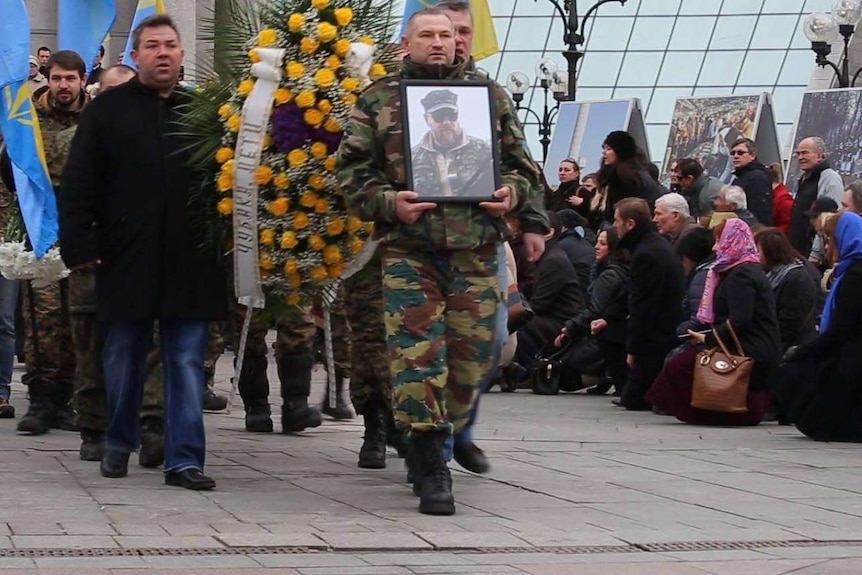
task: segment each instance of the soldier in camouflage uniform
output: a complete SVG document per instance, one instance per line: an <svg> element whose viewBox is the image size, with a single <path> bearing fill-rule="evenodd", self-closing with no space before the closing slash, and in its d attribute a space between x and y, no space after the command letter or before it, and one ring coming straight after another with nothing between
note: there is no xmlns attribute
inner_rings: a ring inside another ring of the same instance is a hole
<svg viewBox="0 0 862 575"><path fill-rule="evenodd" d="M457 197L483 195L490 197L496 187L494 183L492 148L489 142L465 133L459 121L458 95L449 89L430 91L421 101L429 130L422 138L419 144L411 150L414 190L426 196L452 196Z"/></svg>
<svg viewBox="0 0 862 575"><path fill-rule="evenodd" d="M502 217L509 211L519 218L531 259L541 256L548 222L535 193L539 186L539 170L526 151L523 134L505 92L497 84L491 84L496 104L495 137L501 142L501 188L493 193L497 200L473 204L437 204L419 201L416 192L407 189L404 166L405 145L402 121L401 79L465 80L467 62L455 56L454 26L444 11L437 9L419 11L409 20L403 43L407 56L399 74L380 79L364 91L353 111L338 153L338 179L350 207L359 217L375 222L375 234L383 239L382 265L386 331L396 421L411 432L411 460L422 514L454 514L451 477L442 452L446 438L465 424L482 380L488 375L493 355L497 309L504 299L498 276L497 245L508 231Z"/></svg>

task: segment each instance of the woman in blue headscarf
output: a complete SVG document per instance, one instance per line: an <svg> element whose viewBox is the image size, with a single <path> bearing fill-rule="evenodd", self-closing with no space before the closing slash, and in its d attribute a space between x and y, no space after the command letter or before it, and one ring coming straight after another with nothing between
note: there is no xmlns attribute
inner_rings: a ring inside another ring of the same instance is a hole
<svg viewBox="0 0 862 575"><path fill-rule="evenodd" d="M802 433L818 441L862 442L862 296L862 217L854 213L846 212L828 222L826 229L830 252L837 264L834 273L834 281L825 305L818 337L807 344L788 350L782 372L787 376L778 394L781 404L789 408L792 421Z"/></svg>

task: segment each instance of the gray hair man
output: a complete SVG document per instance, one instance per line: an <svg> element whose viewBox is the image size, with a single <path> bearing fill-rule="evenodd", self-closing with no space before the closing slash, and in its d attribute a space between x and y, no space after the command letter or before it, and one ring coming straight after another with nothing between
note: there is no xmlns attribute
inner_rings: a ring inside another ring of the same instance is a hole
<svg viewBox="0 0 862 575"><path fill-rule="evenodd" d="M791 214L791 221L788 237L794 248L802 254L810 254L816 232L812 226L809 218L805 216L805 212L811 209L817 198L828 197L834 200L837 205L841 203L845 189L842 177L832 168L827 158L827 151L824 141L818 137L806 137L799 142L794 153L797 158L802 174L799 179L796 196Z"/></svg>
<svg viewBox="0 0 862 575"><path fill-rule="evenodd" d="M723 188L715 201L715 208L716 212L734 212L738 218L743 220L751 229L753 233L765 227L759 221L748 209L747 197L744 189L739 186L733 185L728 185Z"/></svg>
<svg viewBox="0 0 862 575"><path fill-rule="evenodd" d="M656 201L653 219L659 233L673 244L687 231L697 227L697 222L690 216L689 204L685 197L677 193L669 193L659 197Z"/></svg>

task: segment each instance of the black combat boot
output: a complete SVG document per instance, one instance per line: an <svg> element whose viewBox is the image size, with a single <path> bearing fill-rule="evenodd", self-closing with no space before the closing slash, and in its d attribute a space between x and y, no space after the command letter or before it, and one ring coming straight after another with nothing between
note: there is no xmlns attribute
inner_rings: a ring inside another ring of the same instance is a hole
<svg viewBox="0 0 862 575"><path fill-rule="evenodd" d="M395 449L399 458L405 459L408 455L409 449L409 442L407 432L398 428L395 422L391 409L387 408L386 414L387 445Z"/></svg>
<svg viewBox="0 0 862 575"><path fill-rule="evenodd" d="M310 393L311 379L311 370L314 364L313 354L286 354L277 359L277 365L281 386L281 394L284 401L282 409L282 433L290 433L320 426L322 422L321 415L317 409L308 405L308 397Z"/></svg>
<svg viewBox="0 0 862 575"><path fill-rule="evenodd" d="M354 415L344 396L345 388L343 376L336 367L336 396L335 407L331 408L329 403L330 385L329 377L327 374L327 382L321 408L322 413L336 420L349 420L354 418Z"/></svg>
<svg viewBox="0 0 862 575"><path fill-rule="evenodd" d="M164 443L165 425L162 419L155 417L144 417L141 421L141 448L139 454L139 465L146 468L154 468L163 464L165 455Z"/></svg>
<svg viewBox="0 0 862 575"><path fill-rule="evenodd" d="M246 431L264 433L273 432L273 422L271 416L271 408L268 400L269 386L267 375L267 356L257 357L246 356L243 361L242 372L238 386L240 394L243 400L245 413L245 425Z"/></svg>
<svg viewBox="0 0 862 575"><path fill-rule="evenodd" d="M103 431L100 431L84 428L80 430L81 444L79 451L79 456L82 461L101 461L105 452L104 439L105 435Z"/></svg>
<svg viewBox="0 0 862 575"><path fill-rule="evenodd" d="M30 403L26 414L22 417L17 426L17 430L22 433L37 435L47 433L53 425L55 405L52 397L53 391L53 385L45 383L31 383L28 387Z"/></svg>
<svg viewBox="0 0 862 575"><path fill-rule="evenodd" d="M443 449L447 434L438 431L416 432L411 446L417 454L414 463L419 465L420 473L413 485L418 488L420 500L419 513L431 515L452 515L456 513L454 498L452 492L452 481L450 472L443 455Z"/></svg>
<svg viewBox="0 0 862 575"><path fill-rule="evenodd" d="M72 385L66 385L56 384L52 395L54 404L54 416L51 425L52 429L57 429L65 431L80 431L80 427L76 424L76 415L71 404L73 389Z"/></svg>
<svg viewBox="0 0 862 575"><path fill-rule="evenodd" d="M375 402L369 402L366 406L363 414L365 431L364 440L359 453L358 467L368 469L384 469L386 465L386 443L387 439L386 422L387 410L381 405Z"/></svg>

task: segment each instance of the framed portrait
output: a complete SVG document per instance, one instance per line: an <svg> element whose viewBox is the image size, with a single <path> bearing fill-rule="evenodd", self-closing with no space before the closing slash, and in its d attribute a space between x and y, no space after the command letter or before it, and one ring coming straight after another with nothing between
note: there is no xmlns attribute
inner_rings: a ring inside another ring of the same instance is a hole
<svg viewBox="0 0 862 575"><path fill-rule="evenodd" d="M493 194L501 185L499 150L496 126L496 113L491 83L482 81L404 80L401 85L406 180L408 189L416 192L422 200L441 202L476 202L492 200Z"/></svg>

